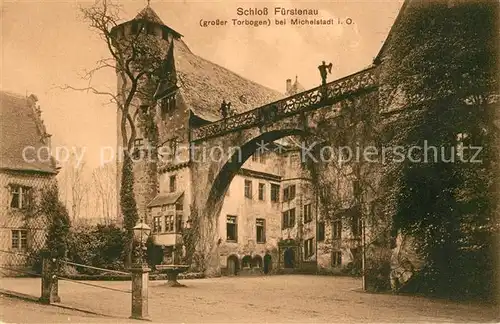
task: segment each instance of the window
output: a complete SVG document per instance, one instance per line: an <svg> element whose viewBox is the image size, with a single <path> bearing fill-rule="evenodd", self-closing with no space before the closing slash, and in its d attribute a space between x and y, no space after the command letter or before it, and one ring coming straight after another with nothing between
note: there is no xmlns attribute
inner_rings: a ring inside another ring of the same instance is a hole
<svg viewBox="0 0 500 324"><path fill-rule="evenodd" d="M247 255L242 258L242 268L251 268L252 261L250 256Z"/></svg>
<svg viewBox="0 0 500 324"><path fill-rule="evenodd" d="M138 148L142 148L144 145L144 140L142 138L138 138L134 140L134 147Z"/></svg>
<svg viewBox="0 0 500 324"><path fill-rule="evenodd" d="M335 220L334 222L333 220L332 226L333 238L336 239L340 239L341 237L342 228L342 224L340 220Z"/></svg>
<svg viewBox="0 0 500 324"><path fill-rule="evenodd" d="M162 231L161 217L153 217L153 232L156 233L161 233Z"/></svg>
<svg viewBox="0 0 500 324"><path fill-rule="evenodd" d="M279 200L280 186L277 184L271 184L271 201L274 202L279 202Z"/></svg>
<svg viewBox="0 0 500 324"><path fill-rule="evenodd" d="M265 184L263 183L259 183L259 191L258 196L259 200L264 200L265 194Z"/></svg>
<svg viewBox="0 0 500 324"><path fill-rule="evenodd" d="M304 241L304 258L308 258L314 255L314 251L313 244L314 240L315 239L311 238Z"/></svg>
<svg viewBox="0 0 500 324"><path fill-rule="evenodd" d="M177 138L176 138L169 140L169 145L170 155L172 159L174 159L176 158L178 142Z"/></svg>
<svg viewBox="0 0 500 324"><path fill-rule="evenodd" d="M237 242L237 217L235 216L227 216L226 230L227 234L227 241Z"/></svg>
<svg viewBox="0 0 500 324"><path fill-rule="evenodd" d="M133 23L132 21L131 32L131 33L135 35L136 34L137 34L139 30L139 26L138 22L134 21Z"/></svg>
<svg viewBox="0 0 500 324"><path fill-rule="evenodd" d="M293 228L295 225L295 208L294 208L287 211L283 212L282 227L282 229Z"/></svg>
<svg viewBox="0 0 500 324"><path fill-rule="evenodd" d="M362 222L361 217L360 217L357 215L353 217L352 224L352 233L354 237L360 237L362 233Z"/></svg>
<svg viewBox="0 0 500 324"><path fill-rule="evenodd" d="M165 216L165 232L174 232L174 216L172 215L167 215L169 216Z"/></svg>
<svg viewBox="0 0 500 324"><path fill-rule="evenodd" d="M174 175L170 176L169 185L170 192L175 192L176 190L176 177L177 176Z"/></svg>
<svg viewBox="0 0 500 324"><path fill-rule="evenodd" d="M324 241L325 239L325 223L323 222L318 222L317 225L317 241L320 242Z"/></svg>
<svg viewBox="0 0 500 324"><path fill-rule="evenodd" d="M251 199L252 197L252 181L248 180L245 180L244 185L244 196Z"/></svg>
<svg viewBox="0 0 500 324"><path fill-rule="evenodd" d="M181 203L177 203L175 209L178 211L183 211L183 204Z"/></svg>
<svg viewBox="0 0 500 324"><path fill-rule="evenodd" d="M312 221L312 206L311 204L307 204L305 205L304 206L304 223L308 223Z"/></svg>
<svg viewBox="0 0 500 324"><path fill-rule="evenodd" d="M11 232L12 236L11 239L11 243L12 249L23 249L23 250L27 249L27 230L12 230Z"/></svg>
<svg viewBox="0 0 500 324"><path fill-rule="evenodd" d="M132 154L133 158L136 159L140 158L141 154L141 150L145 149L144 148L144 141L142 138L138 138L134 140L134 148Z"/></svg>
<svg viewBox="0 0 500 324"><path fill-rule="evenodd" d="M265 220L263 219L258 219L260 218L256 219L256 239L257 243L265 243Z"/></svg>
<svg viewBox="0 0 500 324"><path fill-rule="evenodd" d="M295 185L291 185L286 188L284 188L283 195L283 201L287 201L292 200L295 198L296 191L296 187Z"/></svg>
<svg viewBox="0 0 500 324"><path fill-rule="evenodd" d="M359 180L353 180L353 193L354 197L358 197L360 195L360 191Z"/></svg>
<svg viewBox="0 0 500 324"><path fill-rule="evenodd" d="M333 252L332 253L332 265L333 267L337 267L341 266L342 262L342 255L341 251L335 251Z"/></svg>
<svg viewBox="0 0 500 324"><path fill-rule="evenodd" d="M252 161L254 162L265 163L266 158L265 157L265 152L262 151L264 150L260 148L255 151L255 152L252 156Z"/></svg>
<svg viewBox="0 0 500 324"><path fill-rule="evenodd" d="M33 199L32 194L32 188L24 186L16 185L12 185L11 188L11 200L10 207L13 208L25 208L31 205Z"/></svg>
<svg viewBox="0 0 500 324"><path fill-rule="evenodd" d="M183 228L183 224L182 217L181 215L177 215L176 218L176 225L175 232L181 232Z"/></svg>
<svg viewBox="0 0 500 324"><path fill-rule="evenodd" d="M168 113L174 110L176 105L175 94L174 95L168 96L161 99L160 105L162 117L165 117L167 113Z"/></svg>

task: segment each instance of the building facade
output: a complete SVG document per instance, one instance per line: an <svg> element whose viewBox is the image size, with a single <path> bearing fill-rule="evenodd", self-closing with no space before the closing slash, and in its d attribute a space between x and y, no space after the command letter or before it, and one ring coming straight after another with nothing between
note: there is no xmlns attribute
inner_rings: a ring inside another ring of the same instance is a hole
<svg viewBox="0 0 500 324"><path fill-rule="evenodd" d="M28 97L2 91L0 103L1 142L0 177L0 263L3 275L20 275L15 269L28 267L30 262L30 255L42 248L45 242L47 223L42 215L32 215L34 207L41 191L45 188L56 183L55 177L57 173L55 162L50 155L50 138L41 119L41 115L36 96L32 95Z"/></svg>
<svg viewBox="0 0 500 324"><path fill-rule="evenodd" d="M145 111L153 117L158 131L158 140L165 153L157 164L140 162L134 164L135 184L134 190L140 216L151 225L154 243L162 248L164 255L163 262L175 264L183 260L186 252L183 247L182 232L189 226L193 193L198 189L190 171L194 162L190 147L190 130L220 119L224 116L243 112L305 90L298 81L286 80L285 94L269 89L194 54L183 41L181 35L163 23L149 5L132 20L116 27L113 32L120 37L130 37L140 29L157 38L165 56L164 75L154 94L154 104L137 102L137 107L146 107ZM258 151L245 161L232 180L227 190L217 224L219 238L217 251L221 272L229 275L244 272L259 273L265 266L273 271L301 269L337 271L350 262L350 256L338 246L336 250L331 251L334 231L328 217L321 212L320 204L297 145L296 140L286 139L275 143L265 152ZM148 150L147 135L138 126L134 149L146 155ZM122 140L119 126L118 141L120 147Z"/></svg>

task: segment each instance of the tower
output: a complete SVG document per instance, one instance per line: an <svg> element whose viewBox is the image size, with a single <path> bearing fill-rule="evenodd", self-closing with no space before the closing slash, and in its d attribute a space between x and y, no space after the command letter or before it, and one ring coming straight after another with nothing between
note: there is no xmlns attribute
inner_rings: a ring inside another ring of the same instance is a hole
<svg viewBox="0 0 500 324"><path fill-rule="evenodd" d="M159 84L169 84L168 50L172 43L174 38L180 38L180 34L165 25L149 4L133 19L112 28L110 37L115 51L118 101L117 118L117 201L120 202L120 194L124 149L128 151L133 160L134 194L137 206L138 216L148 222L147 205L158 194L158 167L156 150L160 143L156 126L157 92ZM118 202L118 211L119 219L123 221L123 216Z"/></svg>

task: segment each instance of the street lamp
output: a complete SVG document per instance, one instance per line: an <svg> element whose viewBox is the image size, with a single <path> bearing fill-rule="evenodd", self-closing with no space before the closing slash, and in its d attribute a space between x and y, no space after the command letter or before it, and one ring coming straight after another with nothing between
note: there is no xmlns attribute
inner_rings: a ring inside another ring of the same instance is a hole
<svg viewBox="0 0 500 324"><path fill-rule="evenodd" d="M148 309L148 290L149 272L150 270L144 258L144 252L147 250L146 243L152 229L142 221L133 227L133 237L137 253L136 254L137 258L134 266L132 266L130 270L132 275L132 298L131 317L129 318L144 320L149 320Z"/></svg>
<svg viewBox="0 0 500 324"><path fill-rule="evenodd" d="M144 252L147 250L146 243L151 231L151 228L146 224L142 222L139 222L133 229L134 240L136 243L137 249L139 250L137 263L143 264L144 260Z"/></svg>

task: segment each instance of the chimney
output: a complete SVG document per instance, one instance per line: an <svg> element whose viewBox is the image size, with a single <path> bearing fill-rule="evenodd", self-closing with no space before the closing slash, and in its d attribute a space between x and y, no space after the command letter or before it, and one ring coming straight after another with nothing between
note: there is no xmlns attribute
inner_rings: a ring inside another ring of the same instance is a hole
<svg viewBox="0 0 500 324"><path fill-rule="evenodd" d="M289 93L291 91L292 85L292 81L291 79L287 79L286 82L286 93Z"/></svg>

